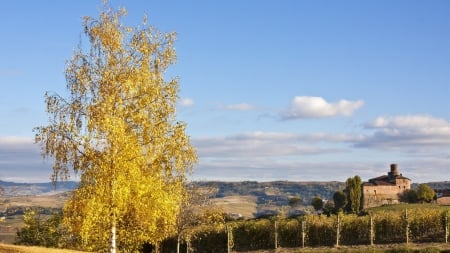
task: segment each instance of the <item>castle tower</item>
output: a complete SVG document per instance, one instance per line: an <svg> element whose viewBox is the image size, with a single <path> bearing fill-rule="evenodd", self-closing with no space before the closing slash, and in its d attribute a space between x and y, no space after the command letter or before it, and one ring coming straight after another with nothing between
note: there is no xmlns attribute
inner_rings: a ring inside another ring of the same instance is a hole
<svg viewBox="0 0 450 253"><path fill-rule="evenodd" d="M400 175L398 169L398 165L396 164L391 164L390 167L390 172L388 172L388 177L389 181L394 181L396 177L398 177Z"/></svg>
<svg viewBox="0 0 450 253"><path fill-rule="evenodd" d="M391 173L395 176L399 176L398 165L396 164L391 164L390 167L391 169Z"/></svg>

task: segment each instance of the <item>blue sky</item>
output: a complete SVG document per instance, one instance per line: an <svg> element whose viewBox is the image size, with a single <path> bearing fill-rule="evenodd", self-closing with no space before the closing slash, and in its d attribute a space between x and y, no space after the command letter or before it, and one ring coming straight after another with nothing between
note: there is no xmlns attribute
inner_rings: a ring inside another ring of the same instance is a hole
<svg viewBox="0 0 450 253"><path fill-rule="evenodd" d="M249 180L342 181L351 176L360 175L364 180L387 173L390 163L398 163L400 171L415 182L450 181L450 20L450 1L273 1L259 0L237 1L123 1L109 1L112 7L126 7L129 15L122 21L129 26L140 25L144 14L148 15L149 22L164 32L176 31L178 60L167 75L180 78L178 118L188 124L188 132L201 160L190 177L195 180ZM80 40L86 47L89 43L82 35L82 16L97 17L102 7L101 1L17 1L3 2L1 15L0 72L0 180L25 181L48 181L51 171L51 162L40 159L38 146L33 144L33 127L47 124L43 93L50 91L65 94L64 67Z"/></svg>

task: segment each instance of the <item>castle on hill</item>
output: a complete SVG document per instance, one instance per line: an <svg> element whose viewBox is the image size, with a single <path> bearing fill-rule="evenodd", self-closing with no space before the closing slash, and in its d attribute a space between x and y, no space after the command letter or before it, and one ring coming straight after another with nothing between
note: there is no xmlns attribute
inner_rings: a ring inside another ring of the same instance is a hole
<svg viewBox="0 0 450 253"><path fill-rule="evenodd" d="M400 196L404 194L406 190L410 190L411 186L411 180L405 177L399 172L397 164L390 164L390 171L385 175L370 179L362 184L363 206L364 209L383 205L388 204L396 204L400 202Z"/></svg>

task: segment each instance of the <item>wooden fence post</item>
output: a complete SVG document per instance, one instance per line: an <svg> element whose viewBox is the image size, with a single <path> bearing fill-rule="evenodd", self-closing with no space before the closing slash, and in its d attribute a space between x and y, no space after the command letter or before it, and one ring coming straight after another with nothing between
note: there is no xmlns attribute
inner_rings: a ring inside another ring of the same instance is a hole
<svg viewBox="0 0 450 253"><path fill-rule="evenodd" d="M448 211L446 211L445 218L445 243L448 243L449 230L448 225L449 227L448 220Z"/></svg>
<svg viewBox="0 0 450 253"><path fill-rule="evenodd" d="M306 221L304 220L301 221L302 237L302 248L306 247L305 246L306 229Z"/></svg>
<svg viewBox="0 0 450 253"><path fill-rule="evenodd" d="M226 228L227 234L227 252L230 253L232 252L232 248L234 247L234 243L232 229L229 224L228 226L227 224Z"/></svg>
<svg viewBox="0 0 450 253"><path fill-rule="evenodd" d="M274 223L275 234L274 235L274 248L277 249L278 247L278 223L276 220Z"/></svg>
<svg viewBox="0 0 450 253"><path fill-rule="evenodd" d="M374 244L374 236L375 238L374 231L374 222L373 217L374 216L370 215L370 245L373 246Z"/></svg>
<svg viewBox="0 0 450 253"><path fill-rule="evenodd" d="M338 212L337 216L337 220L336 235L336 247L339 247L340 231L341 223L340 225L341 221L340 219L340 215Z"/></svg>
<svg viewBox="0 0 450 253"><path fill-rule="evenodd" d="M405 220L406 224L405 228L406 238L406 244L410 243L409 242L409 225L408 212L406 208L405 211Z"/></svg>

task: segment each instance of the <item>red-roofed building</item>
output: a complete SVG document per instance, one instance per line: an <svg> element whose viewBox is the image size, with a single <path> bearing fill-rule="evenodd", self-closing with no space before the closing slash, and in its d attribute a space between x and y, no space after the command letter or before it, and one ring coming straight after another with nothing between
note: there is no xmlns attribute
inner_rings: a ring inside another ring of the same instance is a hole
<svg viewBox="0 0 450 253"><path fill-rule="evenodd" d="M390 168L390 172L386 175L370 179L362 184L363 204L364 209L383 205L388 204L396 204L400 202L400 197L405 191L410 190L411 180L403 176L399 173L397 164L391 164Z"/></svg>

